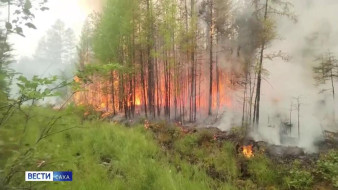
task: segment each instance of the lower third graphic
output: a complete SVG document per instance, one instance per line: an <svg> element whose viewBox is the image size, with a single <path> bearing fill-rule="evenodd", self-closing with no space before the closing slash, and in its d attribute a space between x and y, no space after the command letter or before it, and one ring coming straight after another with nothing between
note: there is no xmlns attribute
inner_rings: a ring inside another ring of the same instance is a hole
<svg viewBox="0 0 338 190"><path fill-rule="evenodd" d="M72 172L68 171L26 171L25 174L25 181L72 181Z"/></svg>

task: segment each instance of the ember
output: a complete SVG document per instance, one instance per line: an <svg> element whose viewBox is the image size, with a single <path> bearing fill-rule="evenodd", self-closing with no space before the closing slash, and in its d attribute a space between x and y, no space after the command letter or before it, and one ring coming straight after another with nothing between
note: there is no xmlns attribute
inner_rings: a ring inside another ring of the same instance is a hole
<svg viewBox="0 0 338 190"><path fill-rule="evenodd" d="M250 158L254 156L253 151L252 149L253 145L246 145L248 146L243 146L243 152L242 150L243 155L247 158Z"/></svg>
<svg viewBox="0 0 338 190"><path fill-rule="evenodd" d="M150 125L149 121L147 120L145 120L144 127L145 129L149 129Z"/></svg>

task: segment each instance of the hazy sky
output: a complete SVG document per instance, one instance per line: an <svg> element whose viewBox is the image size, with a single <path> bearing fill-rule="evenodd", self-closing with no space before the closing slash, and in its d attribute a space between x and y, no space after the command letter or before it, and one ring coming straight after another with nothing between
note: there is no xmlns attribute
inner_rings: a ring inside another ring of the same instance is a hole
<svg viewBox="0 0 338 190"><path fill-rule="evenodd" d="M89 13L90 13L94 10L99 10L100 5L98 0L50 0L47 6L50 10L42 12L35 12L36 18L34 22L38 30L34 30L25 28L24 34L27 36L24 38L20 36L14 35L11 36L10 41L13 45L15 50L15 55L20 56L30 56L34 52L41 37L45 36L45 33L54 23L57 19L61 20L67 25L65 26L70 27L74 30L77 37L80 35L82 26L84 21Z"/></svg>

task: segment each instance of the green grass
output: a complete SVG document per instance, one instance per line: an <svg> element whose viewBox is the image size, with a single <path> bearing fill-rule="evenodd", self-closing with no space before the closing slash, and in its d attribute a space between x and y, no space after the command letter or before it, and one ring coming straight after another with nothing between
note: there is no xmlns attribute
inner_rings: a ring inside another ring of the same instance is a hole
<svg viewBox="0 0 338 190"><path fill-rule="evenodd" d="M235 142L224 141L220 142L213 139L213 134L206 130L190 134L182 133L176 126L163 122L151 125L150 129L145 129L142 124L127 127L98 120L96 116L88 116L85 121L83 117L84 110L70 106L66 110L58 111L48 108L35 107L30 110L25 110L31 116L27 124L23 113L17 112L0 130L0 189L7 188L33 189L92 190L112 189L149 190L207 190L212 189L216 190L294 189L314 189L314 187L322 187L326 189L333 189L337 181L337 150L322 156L320 160L312 166L304 167L290 164L278 165L262 154L256 153L252 159L246 159L236 149ZM73 171L73 182L24 182L24 171ZM49 126L53 126L47 134L54 134L36 143L42 133ZM73 129L58 133L58 132L69 128ZM239 133L235 129L233 133Z"/></svg>
<svg viewBox="0 0 338 190"><path fill-rule="evenodd" d="M144 129L143 126L136 126L132 128L127 128L109 123L97 121L86 121L81 126L81 119L69 110L57 113L48 109L35 108L32 112L34 116L28 123L26 134L23 133L23 127L21 115L14 115L13 122L8 124L2 131L6 131L11 134L5 143L9 145L10 138L17 138L12 140L18 148L12 150L3 178L7 176L11 176L8 187L22 188L47 189L81 189L85 190L106 189L142 189L147 190L152 189L156 190L163 189L211 189L212 185L212 180L202 171L196 167L192 167L187 163L182 163L183 169L179 171L172 165L168 161L160 147L153 138L151 132ZM24 171L73 171L73 182L24 182ZM44 139L35 145L36 139L38 139L41 132L55 113L62 116L56 123L52 131L56 132L63 129L76 126L83 127L71 130L48 137ZM27 155L22 154L31 148ZM40 162L44 162L43 166L38 166Z"/></svg>
<svg viewBox="0 0 338 190"><path fill-rule="evenodd" d="M266 157L263 155L257 155L248 161L248 171L253 181L260 186L272 187L273 186L278 186L280 182L280 177L278 174L276 166Z"/></svg>

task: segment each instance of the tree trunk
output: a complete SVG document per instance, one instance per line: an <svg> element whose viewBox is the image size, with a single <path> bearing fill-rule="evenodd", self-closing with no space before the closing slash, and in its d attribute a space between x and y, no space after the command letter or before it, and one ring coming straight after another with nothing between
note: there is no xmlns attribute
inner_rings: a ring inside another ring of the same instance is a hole
<svg viewBox="0 0 338 190"><path fill-rule="evenodd" d="M332 72L333 68L331 68L330 78L331 78L332 93L333 103L333 120L334 124L336 120L335 117L335 92L334 81L333 70Z"/></svg>
<svg viewBox="0 0 338 190"><path fill-rule="evenodd" d="M210 76L209 81L209 100L208 113L209 117L212 113L212 98L213 92L212 88L213 78L213 31L214 33L213 29L214 25L213 20L213 5L212 0L209 0L210 6L210 31L209 52L209 66L210 64L209 73Z"/></svg>
<svg viewBox="0 0 338 190"><path fill-rule="evenodd" d="M255 116L254 118L255 122L257 128L259 124L260 108L260 102L261 84L262 74L263 64L264 52L265 48L265 44L266 42L264 38L263 37L260 53L260 57L258 70L257 87L256 91L255 108ZM266 0L264 17L264 21L266 21L268 12L268 1L270 0Z"/></svg>
<svg viewBox="0 0 338 190"><path fill-rule="evenodd" d="M141 69L141 78L143 97L143 102L146 119L148 117L147 110L147 101L146 90L145 79L144 75L145 75L144 69L143 58L143 53L141 49L140 53Z"/></svg>
<svg viewBox="0 0 338 190"><path fill-rule="evenodd" d="M147 11L148 21L149 27L147 32L148 34L147 40L148 39L147 46L147 50L148 70L148 86L147 90L148 98L148 105L150 116L151 114L154 119L155 117L155 112L154 105L155 107L154 100L155 89L154 80L154 67L153 60L151 54L151 52L153 45L152 39L153 35L153 30L152 15L152 11L150 8L151 4L150 6L151 1L149 0L147 0Z"/></svg>

